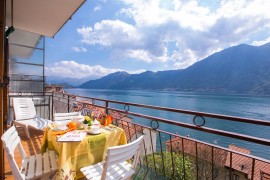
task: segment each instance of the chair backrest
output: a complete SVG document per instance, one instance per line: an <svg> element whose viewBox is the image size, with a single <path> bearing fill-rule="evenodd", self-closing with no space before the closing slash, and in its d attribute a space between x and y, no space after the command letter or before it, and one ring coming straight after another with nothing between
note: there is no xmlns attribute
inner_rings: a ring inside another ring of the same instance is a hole
<svg viewBox="0 0 270 180"><path fill-rule="evenodd" d="M19 168L15 160L14 153L14 152L16 148L19 150L22 160L22 166L26 164L28 160L25 152L22 146L20 137L19 137L15 127L13 126L12 126L3 134L1 138L2 140L5 153L14 177L16 179L25 179L25 174L22 173Z"/></svg>
<svg viewBox="0 0 270 180"><path fill-rule="evenodd" d="M36 113L36 112L33 100L30 98L13 98L13 106L15 118L15 120L20 120L33 119L35 117Z"/></svg>
<svg viewBox="0 0 270 180"><path fill-rule="evenodd" d="M72 112L68 113L54 113L53 120L56 121L70 121L77 118L83 120L83 115L82 117L81 112Z"/></svg>
<svg viewBox="0 0 270 180"><path fill-rule="evenodd" d="M108 167L122 162L130 159L133 157L134 157L132 165L132 168L135 169L137 164L140 153L140 148L143 141L143 136L140 136L139 138L132 142L125 145L117 146L108 148L106 159L103 168L102 179L106 179L106 174Z"/></svg>

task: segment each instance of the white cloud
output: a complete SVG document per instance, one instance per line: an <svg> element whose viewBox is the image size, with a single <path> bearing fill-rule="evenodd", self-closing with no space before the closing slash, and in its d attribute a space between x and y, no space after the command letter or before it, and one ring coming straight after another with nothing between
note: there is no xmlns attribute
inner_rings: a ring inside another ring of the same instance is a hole
<svg viewBox="0 0 270 180"><path fill-rule="evenodd" d="M87 52L87 49L83 47L72 47L72 50L76 52Z"/></svg>
<svg viewBox="0 0 270 180"><path fill-rule="evenodd" d="M254 41L253 40L252 45L257 46L261 46L262 45L270 42L270 37L267 38L267 39L259 41Z"/></svg>
<svg viewBox="0 0 270 180"><path fill-rule="evenodd" d="M83 36L83 40L84 39L90 38L90 34L92 31L92 27L84 27L80 29L77 29L77 32Z"/></svg>
<svg viewBox="0 0 270 180"><path fill-rule="evenodd" d="M251 43L251 36L253 36L261 30L269 31L270 19L270 12L268 9L270 6L270 1L262 0L252 0L248 1L244 0L221 0L216 10L211 7L203 6L195 0L184 1L176 0L151 0L147 1L143 0L122 0L126 8L122 8L118 13L132 19L132 24L120 19L116 20L103 20L94 24L92 27L84 27L77 29L77 33L81 34L83 43L108 47L114 57L139 60L149 63L157 61L164 62L173 60L175 67L180 68L186 67L206 57L212 53L231 46L245 42ZM168 44L174 44L174 48L169 47ZM261 42L252 42L256 44Z"/></svg>
<svg viewBox="0 0 270 180"><path fill-rule="evenodd" d="M119 20L112 21L110 20L104 20L99 23L96 23L93 28L92 30L92 27L84 27L80 29L77 29L77 32L82 35L83 39L82 42L86 43L87 44L99 44L103 46L120 46L120 45L129 43L133 41L138 41L136 34L137 34L136 29L132 26L126 23Z"/></svg>
<svg viewBox="0 0 270 180"><path fill-rule="evenodd" d="M103 67L99 65L96 65L92 66L84 64L80 64L74 61L58 61L60 62L56 62L53 66L49 67L45 67L45 71L47 75L54 76L66 77L73 78L82 78L89 77L90 79L93 78L99 78L118 71L124 71L126 70L118 69L111 69ZM140 73L146 71L144 70L139 70L135 71L126 71L131 74L135 74Z"/></svg>
<svg viewBox="0 0 270 180"><path fill-rule="evenodd" d="M99 11L101 11L101 6L95 6L94 8L94 12Z"/></svg>
<svg viewBox="0 0 270 180"><path fill-rule="evenodd" d="M197 60L195 55L194 52L189 49L188 49L182 53L179 53L179 51L174 51L174 52L171 58L172 58L173 61L175 61L174 66L175 69L184 69L196 62L196 60ZM186 61L186 59L189 59L189 61Z"/></svg>
<svg viewBox="0 0 270 180"><path fill-rule="evenodd" d="M93 29L90 27L87 28L85 27L76 30L83 36L82 42L90 45L99 44L99 45L113 48L112 53L122 55L119 57L132 58L137 60L141 60L147 62L157 61L161 61L165 62L168 59L167 54L167 48L161 44L164 42L156 42L157 38L155 37L155 33L152 33L150 28L148 34L142 33L140 30L131 25L126 23L119 20L104 20L99 23L95 24Z"/></svg>

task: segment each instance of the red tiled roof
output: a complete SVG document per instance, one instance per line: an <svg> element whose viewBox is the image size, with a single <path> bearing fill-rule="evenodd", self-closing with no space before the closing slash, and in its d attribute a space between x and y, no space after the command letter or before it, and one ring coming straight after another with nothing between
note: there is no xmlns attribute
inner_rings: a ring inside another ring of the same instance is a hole
<svg viewBox="0 0 270 180"><path fill-rule="evenodd" d="M252 158L244 156L240 154L232 153L232 168L243 173L247 174L249 179L251 179L252 169ZM259 160L255 160L254 176L254 180L261 180L261 175L263 180L270 179L270 163L263 162ZM214 163L223 166L230 168L230 153L227 151L222 149L214 148ZM172 149L172 151L177 152L182 152L182 138L180 137L176 137L172 139L165 142L165 143L170 151L170 146ZM210 157L211 155L211 148L209 148L209 146L198 143L197 145L198 153L198 157L210 161L212 159L204 154L208 154ZM196 146L194 141L186 139L183 139L184 145L184 152L194 156L196 156ZM245 154L249 154L251 153L249 149L242 148L234 145L229 145L229 149ZM203 152L201 156L200 152Z"/></svg>
<svg viewBox="0 0 270 180"><path fill-rule="evenodd" d="M140 126L136 126L135 124L135 126L125 121L120 120L119 122L118 120L119 127L123 128L124 132L125 130L126 137L128 140L132 138L135 134L142 131L142 127Z"/></svg>
<svg viewBox="0 0 270 180"><path fill-rule="evenodd" d="M239 171L244 173L247 174L249 173L252 163L252 159L248 157L244 156L234 153L232 153L232 168ZM242 153L246 154L250 154L250 150L238 147L234 145L229 145L229 149ZM225 166L230 167L230 153L227 153L227 156Z"/></svg>
<svg viewBox="0 0 270 180"><path fill-rule="evenodd" d="M261 172L261 179L264 180L270 180L270 174L263 172Z"/></svg>
<svg viewBox="0 0 270 180"><path fill-rule="evenodd" d="M141 126L136 126L136 124L134 128L134 125L131 123L128 122L132 122L132 118L128 117L127 114L118 112L116 111L110 111L110 113L109 113L113 118L115 121L116 119L119 125L119 127L123 128L124 132L125 130L126 137L128 140L132 138L136 133L137 132L141 131L142 130Z"/></svg>
<svg viewBox="0 0 270 180"><path fill-rule="evenodd" d="M110 111L109 114L115 118L113 119L123 120L123 118L127 117L127 114L118 112L116 111ZM130 122L131 122L131 118L127 118L129 119L125 119L128 120Z"/></svg>
<svg viewBox="0 0 270 180"><path fill-rule="evenodd" d="M239 171L244 173L247 174L249 179L251 179L252 171L252 158L241 155L240 154L232 153L232 168ZM254 176L254 180L260 180L261 174L261 173L268 174L270 173L270 164L268 163L257 160L255 160ZM229 145L229 149L245 154L250 154L250 150L248 149L243 148L235 146L236 145ZM230 153L227 153L226 163L225 166L230 167Z"/></svg>
<svg viewBox="0 0 270 180"><path fill-rule="evenodd" d="M200 143L197 143L197 150L198 158L206 160L210 162L212 161L212 150L211 146ZM170 147L171 147L173 152L182 152L183 147L182 144L182 138L180 137L176 137L172 139L170 144L170 140L166 141L165 143L170 151ZM222 149L220 149L214 148L214 158L213 160L215 165L223 166L226 160L226 151ZM189 154L195 157L196 157L196 142L192 140L187 139L183 139L184 147L184 152L185 154Z"/></svg>

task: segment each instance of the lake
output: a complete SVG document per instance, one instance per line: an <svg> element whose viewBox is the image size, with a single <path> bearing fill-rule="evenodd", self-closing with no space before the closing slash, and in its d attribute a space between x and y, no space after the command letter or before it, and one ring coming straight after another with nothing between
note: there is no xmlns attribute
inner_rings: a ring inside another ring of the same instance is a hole
<svg viewBox="0 0 270 180"><path fill-rule="evenodd" d="M211 113L235 116L270 121L270 96L258 95L236 95L230 94L226 95L216 94L194 93L171 91L153 91L131 90L109 90L87 89L66 89L66 91L72 94L92 97L104 99L122 101L143 104L181 109ZM230 144L235 144L241 147L250 149L252 154L269 159L270 159L270 148L266 146L260 145L221 136L201 132L184 128L161 124L160 128L168 131L177 133L181 135L186 136L204 141L226 147ZM219 120L208 118L205 126L213 128L255 136L257 137L270 139L270 127L266 127L230 121ZM131 111L137 112L173 120L192 124L192 117L190 116L146 109L134 108ZM134 121L142 123L149 126L149 121L134 118ZM118 108L123 109L123 107L115 106Z"/></svg>

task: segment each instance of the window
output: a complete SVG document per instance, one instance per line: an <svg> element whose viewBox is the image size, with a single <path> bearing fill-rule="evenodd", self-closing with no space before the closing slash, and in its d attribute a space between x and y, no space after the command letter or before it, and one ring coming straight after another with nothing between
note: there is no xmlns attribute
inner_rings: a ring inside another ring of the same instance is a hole
<svg viewBox="0 0 270 180"><path fill-rule="evenodd" d="M230 172L226 170L225 180L229 180L230 178Z"/></svg>
<svg viewBox="0 0 270 180"><path fill-rule="evenodd" d="M232 174L232 180L239 180L239 175L235 174ZM226 173L225 180L229 180L230 178L230 172L226 170Z"/></svg>
<svg viewBox="0 0 270 180"><path fill-rule="evenodd" d="M216 178L218 177L219 170L216 168L214 168L213 174L215 179Z"/></svg>
<svg viewBox="0 0 270 180"><path fill-rule="evenodd" d="M233 174L233 176L232 180L239 180L239 176L235 174Z"/></svg>

